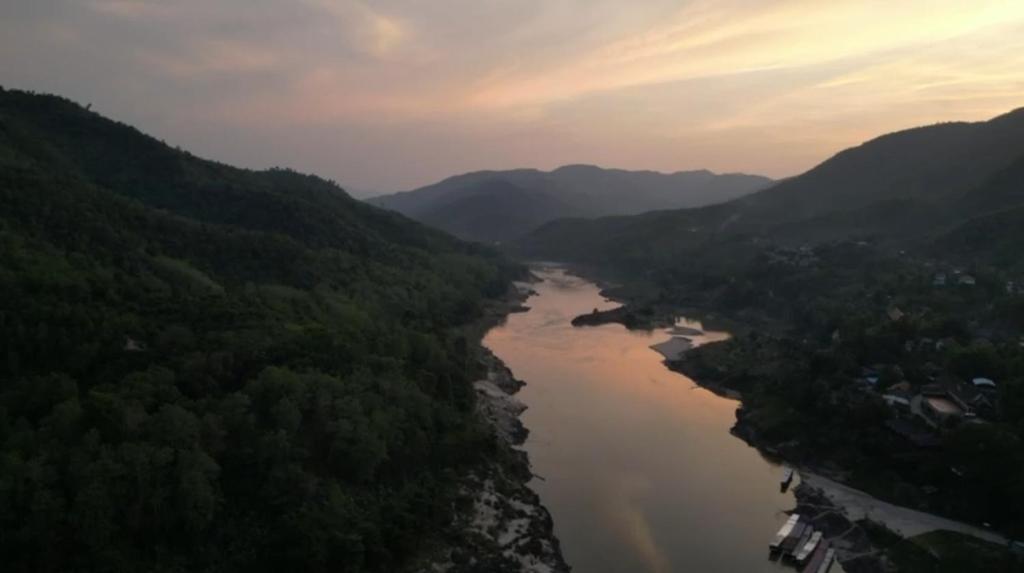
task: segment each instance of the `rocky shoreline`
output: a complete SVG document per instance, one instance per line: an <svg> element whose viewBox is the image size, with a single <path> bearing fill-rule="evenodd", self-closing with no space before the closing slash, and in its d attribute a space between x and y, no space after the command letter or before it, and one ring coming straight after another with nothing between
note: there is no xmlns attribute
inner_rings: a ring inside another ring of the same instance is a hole
<svg viewBox="0 0 1024 573"><path fill-rule="evenodd" d="M426 573L568 573L571 569L564 559L558 539L554 534L552 518L538 496L527 484L534 478L527 453L520 448L529 434L519 418L526 406L513 396L526 384L516 378L505 364L487 348L481 348L480 362L487 376L473 383L477 397L476 408L481 421L493 429L497 451L494 461L485 465L464 480L455 519L444 536L446 543L429 565L417 570ZM529 310L521 304L532 292L528 285L518 284L516 290L482 324L482 333L497 324L509 313Z"/></svg>
<svg viewBox="0 0 1024 573"><path fill-rule="evenodd" d="M863 523L859 521L852 521L844 509L833 503L823 490L812 486L807 483L802 483L793 490L798 505L791 513L799 514L813 525L814 529L823 532L825 538L836 551L837 559L847 573L882 573L893 570L879 548L875 547Z"/></svg>
<svg viewBox="0 0 1024 573"><path fill-rule="evenodd" d="M770 443L758 435L753 425L747 422L741 393L734 389L705 379L688 368L687 352L695 346L688 337L700 334L700 331L675 327L678 310L654 305L635 306L621 299L622 306L604 311L597 311L575 317L572 322L573 326L582 327L616 323L632 330L666 329L671 338L664 342L650 346L665 357L665 367L689 377L698 385L722 397L739 401L735 423L729 432L756 449L764 456L780 463L784 461L796 462L800 459L789 445ZM885 558L884 550L875 544L869 534L868 527L884 528L884 526L853 518L845 507L834 502L825 490L807 481L799 484L793 491L797 506L787 513L799 514L812 523L836 549L837 559L847 573L888 573L896 570L894 565Z"/></svg>
<svg viewBox="0 0 1024 573"><path fill-rule="evenodd" d="M885 573L896 571L895 566L885 558L884 550L876 545L868 534L868 524L851 516L847 509L830 498L825 489L814 484L808 479L800 483L793 491L797 506L787 513L799 514L810 521L816 530L820 530L836 550L837 560L847 573ZM754 448L765 457L778 463L787 463L799 469L801 478L815 470L827 471L819 468L811 468L801 456L795 444L769 442L758 434L753 424L748 422L748 413L742 403L742 395L737 391L719 384L709 382L690 370L684 353L678 360L666 360L667 367L688 377L698 385L720 396L740 401L736 414L736 421L729 432Z"/></svg>

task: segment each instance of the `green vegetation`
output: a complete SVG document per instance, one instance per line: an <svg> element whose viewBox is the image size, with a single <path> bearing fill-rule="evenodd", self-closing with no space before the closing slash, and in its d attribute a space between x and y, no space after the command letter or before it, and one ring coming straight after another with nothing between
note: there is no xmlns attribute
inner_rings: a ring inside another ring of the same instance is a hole
<svg viewBox="0 0 1024 573"><path fill-rule="evenodd" d="M996 269L974 269L975 286L959 285L952 275L945 287L932 284L942 263L890 255L867 246L846 243L801 251L769 250L743 274L717 283L707 276L687 281L679 274L664 285L661 295L745 318L747 324L786 324L776 332L755 328L724 343L695 349L676 367L700 381L743 392L741 429L752 442L778 449L786 458L843 468L851 484L898 503L950 515L977 523L988 522L1015 535L1024 534L1024 505L1019 494L1024 484L1024 400L1024 348L1020 346L1021 314L1014 310L1024 303L1024 294L1005 292L1005 275ZM888 406L881 396L896 386L907 399L933 386L964 388L966 399L985 398L973 408L982 421L934 429L908 409ZM998 390L987 395L972 391L968 380L982 376L998 380ZM917 443L892 427L896 421L925 438Z"/></svg>
<svg viewBox="0 0 1024 573"><path fill-rule="evenodd" d="M964 571L982 571L994 573L1010 573L1018 571L1024 564L1024 560L1006 547L1000 546L952 531L936 531L905 539L879 524L866 520L860 522L875 545L883 549L887 558L896 565L900 573L960 573Z"/></svg>
<svg viewBox="0 0 1024 573"><path fill-rule="evenodd" d="M462 327L479 318L486 299L503 294L516 269L489 252L351 199L333 183L285 170L253 172L201 160L56 97L0 90L0 327L4 340L0 366L0 552L5 571L393 571L401 569L446 524L457 477L493 451L493 437L472 416L477 343Z"/></svg>

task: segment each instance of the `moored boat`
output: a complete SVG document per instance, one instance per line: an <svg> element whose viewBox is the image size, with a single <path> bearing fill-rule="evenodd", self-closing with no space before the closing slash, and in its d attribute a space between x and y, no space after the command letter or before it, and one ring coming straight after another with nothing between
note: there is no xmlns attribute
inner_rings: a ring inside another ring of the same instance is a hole
<svg viewBox="0 0 1024 573"><path fill-rule="evenodd" d="M801 518L800 514L793 514L778 531L775 538L769 546L771 551L775 551L779 550L781 545L790 534Z"/></svg>
<svg viewBox="0 0 1024 573"><path fill-rule="evenodd" d="M810 528L808 524L802 523L797 523L780 545L779 550L785 555L789 554L797 545L804 533Z"/></svg>
<svg viewBox="0 0 1024 573"><path fill-rule="evenodd" d="M828 541L822 541L818 546L802 570L802 573L817 573L827 554L830 549Z"/></svg>
<svg viewBox="0 0 1024 573"><path fill-rule="evenodd" d="M803 564L809 559L814 552L822 540L823 534L821 531L815 531L803 546L798 547L795 557L797 564Z"/></svg>
<svg viewBox="0 0 1024 573"><path fill-rule="evenodd" d="M813 528L809 524L803 531L802 535L799 538L796 543L791 546L784 555L785 558L795 560L798 553L809 541L814 532Z"/></svg>
<svg viewBox="0 0 1024 573"><path fill-rule="evenodd" d="M783 492L788 488L792 481L794 476L794 470L789 467L785 467L784 471L780 480L780 488Z"/></svg>
<svg viewBox="0 0 1024 573"><path fill-rule="evenodd" d="M823 561L815 573L828 573L835 559L835 549L829 548L826 553Z"/></svg>

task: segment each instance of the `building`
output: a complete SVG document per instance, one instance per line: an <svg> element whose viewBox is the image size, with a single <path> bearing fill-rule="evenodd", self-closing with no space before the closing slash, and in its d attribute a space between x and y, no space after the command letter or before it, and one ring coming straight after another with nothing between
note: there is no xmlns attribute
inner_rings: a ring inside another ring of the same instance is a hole
<svg viewBox="0 0 1024 573"><path fill-rule="evenodd" d="M126 352L140 352L145 350L145 345L134 339L130 337L126 337L126 340L123 349Z"/></svg>
<svg viewBox="0 0 1024 573"><path fill-rule="evenodd" d="M923 396L922 406L921 411L925 416L929 420L939 427L947 427L952 425L961 420L966 413L956 402L945 396Z"/></svg>
<svg viewBox="0 0 1024 573"><path fill-rule="evenodd" d="M893 432L920 448L933 448L941 446L941 440L932 432L907 419L898 418L886 421L886 427Z"/></svg>
<svg viewBox="0 0 1024 573"><path fill-rule="evenodd" d="M937 428L945 428L953 426L963 420L980 421L979 415L990 416L996 412L996 397L991 389L974 385L948 382L931 384L922 387L920 394L911 400L911 412L920 417L931 426Z"/></svg>
<svg viewBox="0 0 1024 573"><path fill-rule="evenodd" d="M991 379L984 377L977 377L972 379L972 383L974 387L983 390L990 390L994 391L997 387L995 382Z"/></svg>
<svg viewBox="0 0 1024 573"><path fill-rule="evenodd" d="M946 428L955 425L961 421L968 412L968 408L956 398L948 385L939 383L924 386L919 394L913 398L911 405L912 412L917 415L934 428Z"/></svg>
<svg viewBox="0 0 1024 573"><path fill-rule="evenodd" d="M887 312L888 317L893 321L896 322L904 318L905 315L903 311L896 306L891 306Z"/></svg>
<svg viewBox="0 0 1024 573"><path fill-rule="evenodd" d="M890 387L882 396L883 400L895 411L901 414L907 414L911 413L911 402L913 398L909 382L904 381Z"/></svg>

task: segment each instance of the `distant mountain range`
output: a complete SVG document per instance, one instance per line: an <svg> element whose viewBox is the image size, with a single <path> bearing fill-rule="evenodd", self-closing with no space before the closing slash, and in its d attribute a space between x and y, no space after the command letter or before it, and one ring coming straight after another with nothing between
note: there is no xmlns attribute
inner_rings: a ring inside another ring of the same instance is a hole
<svg viewBox="0 0 1024 573"><path fill-rule="evenodd" d="M484 242L504 242L518 237L548 222L561 218L636 214L653 210L695 207L728 201L768 187L774 181L762 176L742 174L716 174L706 170L688 171L667 174L650 171L631 171L584 165L569 165L548 172L531 169L474 172L452 177L435 184L410 191L371 198L370 203L400 212L410 217L463 238Z"/></svg>
<svg viewBox="0 0 1024 573"><path fill-rule="evenodd" d="M934 241L963 225L980 226L975 220L1024 204L1024 107L981 123L945 123L888 134L843 151L803 174L744 197L715 206L648 213L630 217L578 218L550 222L518 240L512 248L522 256L581 261L614 260L642 269L648 263L745 236L758 236L786 243L810 243L857 238L906 244ZM1015 210L990 219L1000 227L1024 224L1024 210Z"/></svg>

